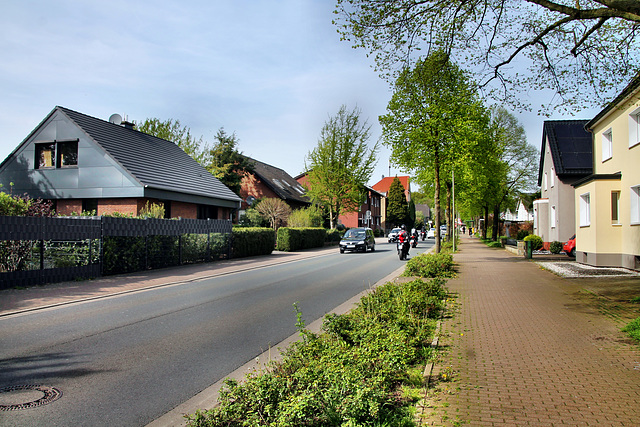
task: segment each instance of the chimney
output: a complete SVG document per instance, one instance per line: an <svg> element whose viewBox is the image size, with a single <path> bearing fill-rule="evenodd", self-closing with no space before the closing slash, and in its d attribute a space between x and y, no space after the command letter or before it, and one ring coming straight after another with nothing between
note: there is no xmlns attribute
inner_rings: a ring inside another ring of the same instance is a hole
<svg viewBox="0 0 640 427"><path fill-rule="evenodd" d="M133 130L135 126L135 124L126 120L123 120L121 124L127 129Z"/></svg>

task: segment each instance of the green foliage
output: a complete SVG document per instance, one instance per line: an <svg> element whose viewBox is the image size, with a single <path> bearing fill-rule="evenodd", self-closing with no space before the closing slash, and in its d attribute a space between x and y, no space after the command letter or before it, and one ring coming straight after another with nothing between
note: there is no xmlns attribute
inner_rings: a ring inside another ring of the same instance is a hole
<svg viewBox="0 0 640 427"><path fill-rule="evenodd" d="M558 254L562 251L563 245L563 243L558 241L553 241L555 242L551 242L550 247L550 249L549 249L552 254Z"/></svg>
<svg viewBox="0 0 640 427"><path fill-rule="evenodd" d="M327 230L326 231L326 242L339 242L344 234L344 230L333 229L329 229Z"/></svg>
<svg viewBox="0 0 640 427"><path fill-rule="evenodd" d="M266 255L271 254L275 246L275 234L273 229L267 228L234 228L232 232L232 254L233 258L237 258L260 255Z"/></svg>
<svg viewBox="0 0 640 427"><path fill-rule="evenodd" d="M451 254L445 251L438 253L432 253L422 254L413 257L407 262L404 274L402 275L409 276L415 276L427 278L444 277L451 277L455 276L453 258Z"/></svg>
<svg viewBox="0 0 640 427"><path fill-rule="evenodd" d="M324 228L317 227L313 228L299 228L281 227L277 233L277 240L276 249L280 251L296 251L302 249L306 249L319 247L323 247L324 245L327 234Z"/></svg>
<svg viewBox="0 0 640 427"><path fill-rule="evenodd" d="M535 251L541 249L543 246L543 239L539 236L531 234L527 236L523 239L526 243L526 241L531 241L532 243L532 249Z"/></svg>
<svg viewBox="0 0 640 427"><path fill-rule="evenodd" d="M289 217L287 221L288 227L300 228L305 227L322 227L324 220L323 215L323 211L318 205L313 205L305 208L294 210Z"/></svg>
<svg viewBox="0 0 640 427"><path fill-rule="evenodd" d="M349 112L343 104L335 116L329 118L322 128L318 144L307 156L305 160L309 183L307 194L313 202L323 206L328 210L330 222L330 228L335 228L338 216L343 213L358 211L363 200L365 188L375 168L378 146L377 142L372 149L368 147L368 140L370 136L370 124L360 119L361 111L356 108Z"/></svg>
<svg viewBox="0 0 640 427"><path fill-rule="evenodd" d="M165 217L165 210L164 205L151 203L147 201L144 207L140 211L139 218L156 218L161 219Z"/></svg>
<svg viewBox="0 0 640 427"><path fill-rule="evenodd" d="M404 187L396 175L389 188L388 195L388 202L386 214L387 223L395 226L399 226L407 223L409 210Z"/></svg>
<svg viewBox="0 0 640 427"><path fill-rule="evenodd" d="M244 156L237 148L239 141L235 133L228 135L221 127L216 135L216 141L210 152L211 158L211 162L205 166L211 173L236 194L240 194L241 184L241 180L246 173L252 173L254 170L254 163L249 158Z"/></svg>
<svg viewBox="0 0 640 427"><path fill-rule="evenodd" d="M525 240L523 239L527 236L531 234L530 233L528 230L520 229L517 233L517 240Z"/></svg>
<svg viewBox="0 0 640 427"><path fill-rule="evenodd" d="M632 321L623 328L622 331L627 333L630 337L640 342L640 317Z"/></svg>
<svg viewBox="0 0 640 427"><path fill-rule="evenodd" d="M416 401L408 397L397 399L402 382L415 385L414 367L424 363L430 355L429 344L446 295L442 278L426 282L418 280L402 284L387 283L364 297L351 313L340 315L330 314L325 317L322 334L318 335L302 330L303 339L295 343L285 351L281 362L272 363L269 370L248 375L244 382L227 379L220 393L219 406L206 412L200 412L188 417L190 426L218 426L263 425L288 427L299 426L414 426L411 409ZM298 327L304 327L298 315Z"/></svg>
<svg viewBox="0 0 640 427"><path fill-rule="evenodd" d="M245 211L244 215L242 215L239 219L238 225L242 227L269 227L269 221L260 214L255 208L251 207Z"/></svg>
<svg viewBox="0 0 640 427"><path fill-rule="evenodd" d="M0 191L0 216L25 216L29 206L28 200L10 195Z"/></svg>

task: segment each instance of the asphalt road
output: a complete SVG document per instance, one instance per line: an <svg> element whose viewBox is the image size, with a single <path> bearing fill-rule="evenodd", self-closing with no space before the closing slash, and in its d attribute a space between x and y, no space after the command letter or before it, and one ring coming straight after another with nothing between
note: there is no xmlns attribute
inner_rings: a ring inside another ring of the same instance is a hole
<svg viewBox="0 0 640 427"><path fill-rule="evenodd" d="M339 254L338 248L318 257L195 281L0 318L0 387L39 384L55 387L64 395L50 404L28 409L0 412L0 426L43 426L98 425L142 426L156 419L295 332L296 314L292 305L297 302L307 325L394 271L402 264L397 257L394 244L377 244L376 252ZM434 241L428 241L411 250L413 254L428 250Z"/></svg>

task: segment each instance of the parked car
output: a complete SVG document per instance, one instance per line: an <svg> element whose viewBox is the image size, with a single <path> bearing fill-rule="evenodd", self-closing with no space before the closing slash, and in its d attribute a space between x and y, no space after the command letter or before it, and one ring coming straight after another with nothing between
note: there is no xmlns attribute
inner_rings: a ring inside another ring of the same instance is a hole
<svg viewBox="0 0 640 427"><path fill-rule="evenodd" d="M447 226L445 225L441 225L440 228L440 233L441 237L446 237L447 233Z"/></svg>
<svg viewBox="0 0 640 427"><path fill-rule="evenodd" d="M344 253L346 251L360 251L367 252L370 248L372 252L375 251L375 237L372 229L368 228L354 228L346 231L340 243L340 253Z"/></svg>
<svg viewBox="0 0 640 427"><path fill-rule="evenodd" d="M427 233L427 238L431 238L435 239L435 232L436 234L435 228L430 228Z"/></svg>
<svg viewBox="0 0 640 427"><path fill-rule="evenodd" d="M563 247L563 251L569 256L571 257L575 257L576 253L576 248L575 233L568 241L564 243Z"/></svg>
<svg viewBox="0 0 640 427"><path fill-rule="evenodd" d="M402 231L401 228L393 228L389 234L388 235L388 241L389 243L397 241L399 233Z"/></svg>

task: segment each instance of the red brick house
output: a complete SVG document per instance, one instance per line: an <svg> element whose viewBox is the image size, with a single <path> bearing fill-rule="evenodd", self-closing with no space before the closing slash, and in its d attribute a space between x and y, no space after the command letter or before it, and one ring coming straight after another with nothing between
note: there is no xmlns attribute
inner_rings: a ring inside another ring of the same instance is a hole
<svg viewBox="0 0 640 427"><path fill-rule="evenodd" d="M256 200L262 198L279 198L286 202L293 209L305 208L311 205L311 200L306 196L306 191L303 186L286 172L281 169L256 160L248 157L249 162L253 162L254 172L246 175L242 178L240 194L242 201L241 209L245 210Z"/></svg>
<svg viewBox="0 0 640 427"><path fill-rule="evenodd" d="M382 209L383 213L382 224L382 228L389 231L390 227L387 227L386 222L387 195L390 187L396 176L392 177L384 177L377 183L372 186L374 190L380 193L384 196L385 203ZM405 195L408 203L411 199L410 180L410 176L397 176L403 186L405 190Z"/></svg>
<svg viewBox="0 0 640 427"><path fill-rule="evenodd" d="M11 188L13 194L27 194L31 197L52 200L58 213L64 215L95 210L99 216L116 212L135 215L149 202L164 205L166 218L227 219L240 207L241 199L174 143L135 130L133 124L124 122L115 114L112 121L106 121L57 106L0 165L0 183L3 189Z"/></svg>

